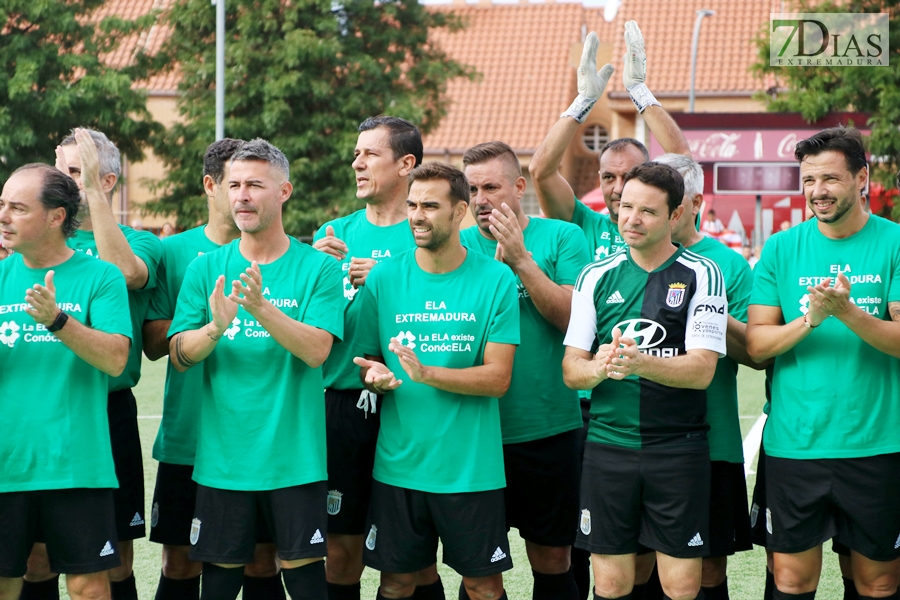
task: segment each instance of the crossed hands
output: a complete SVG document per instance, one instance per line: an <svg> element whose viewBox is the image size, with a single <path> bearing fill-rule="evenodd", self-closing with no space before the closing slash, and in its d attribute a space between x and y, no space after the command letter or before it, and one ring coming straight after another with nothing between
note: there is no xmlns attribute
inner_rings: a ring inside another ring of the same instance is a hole
<svg viewBox="0 0 900 600"><path fill-rule="evenodd" d="M622 337L620 330L616 327L613 331L613 338L610 344L601 345L592 360L595 366L595 376L604 379L622 380L631 375L637 375L642 363L643 356L639 351L636 341L632 338Z"/></svg>
<svg viewBox="0 0 900 600"><path fill-rule="evenodd" d="M828 278L818 285L807 287L809 302L809 309L806 317L812 326L817 326L828 317L833 316L840 318L848 313L853 305L850 301L851 283L844 273L839 273L832 287L832 279Z"/></svg>

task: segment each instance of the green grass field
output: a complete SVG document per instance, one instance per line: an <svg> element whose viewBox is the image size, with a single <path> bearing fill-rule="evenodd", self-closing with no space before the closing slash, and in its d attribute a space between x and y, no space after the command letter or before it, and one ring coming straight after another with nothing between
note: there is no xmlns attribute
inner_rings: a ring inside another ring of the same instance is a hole
<svg viewBox="0 0 900 600"><path fill-rule="evenodd" d="M145 359L142 379L135 391L138 404L141 436L144 454L146 501L147 510L145 514L149 515L157 464L151 457L151 449L159 424L165 375L165 361L150 362ZM730 593L733 600L758 600L763 597L765 554L761 548L749 552L740 553L729 560L728 572ZM134 568L140 599L147 600L154 597L161 567L160 547L144 539L135 541L135 561ZM743 436L746 436L759 415L764 403L763 374L742 367L739 373L740 410ZM504 581L509 597L514 600L525 600L531 597L532 577L525 553L524 544L514 529L509 533L515 568L504 575ZM842 587L836 555L827 550L817 597L826 600L842 597ZM442 565L438 565L448 599L456 599L460 578L456 573ZM363 599L375 599L378 582L378 572L367 569L363 578ZM752 472L748 478L748 490L752 493L755 476ZM68 598L63 585L61 585L61 597Z"/></svg>

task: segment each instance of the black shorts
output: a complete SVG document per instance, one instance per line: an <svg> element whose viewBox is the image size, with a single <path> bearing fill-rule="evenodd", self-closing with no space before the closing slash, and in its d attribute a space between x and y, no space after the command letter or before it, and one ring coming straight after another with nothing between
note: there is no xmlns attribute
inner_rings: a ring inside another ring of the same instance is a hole
<svg viewBox="0 0 900 600"><path fill-rule="evenodd" d="M638 450L587 442L582 474L581 507L576 546L595 554L617 555L641 552L643 548L658 551L677 558L692 558L709 556L708 531L710 488L710 463L708 450L686 452Z"/></svg>
<svg viewBox="0 0 900 600"><path fill-rule="evenodd" d="M900 452L863 458L819 459L802 460L766 457L766 491L767 499L768 549L779 553L797 553L816 547L831 538L871 560L890 561L900 557L900 479L896 476L900 469Z"/></svg>
<svg viewBox="0 0 900 600"><path fill-rule="evenodd" d="M192 519L194 515L197 492L197 483L192 480L193 465L182 465L160 462L153 497L150 522L150 542L176 546L188 546Z"/></svg>
<svg viewBox="0 0 900 600"><path fill-rule="evenodd" d="M380 395L376 400L373 411L358 407L363 390L337 390L329 388L325 390L328 487L328 533L359 536L365 533L365 522L371 495L373 465L380 422Z"/></svg>
<svg viewBox="0 0 900 600"><path fill-rule="evenodd" d="M766 547L767 543L766 538L766 511L767 507L766 500L766 457L762 440L761 439L758 457L758 465L756 471L756 479L751 502L750 513L751 539L753 544L762 547Z"/></svg>
<svg viewBox="0 0 900 600"><path fill-rule="evenodd" d="M115 518L119 542L145 537L143 460L138 426L136 401L131 389L110 392L108 396L108 415L112 453L119 486L114 492Z"/></svg>
<svg viewBox="0 0 900 600"><path fill-rule="evenodd" d="M326 500L327 483L323 481L266 491L241 491L225 490L198 485L195 516L190 525L189 542L192 546L190 553L190 560L223 564L247 564L253 562L255 546L261 539L260 530L271 532L281 560L294 560L323 557L327 554L326 534L327 526Z"/></svg>
<svg viewBox="0 0 900 600"><path fill-rule="evenodd" d="M503 446L507 486L505 494L507 527L517 527L522 538L536 544L553 547L571 546L574 542L578 519L580 476L579 463L581 428L537 440Z"/></svg>
<svg viewBox="0 0 900 600"><path fill-rule="evenodd" d="M747 489L743 464L720 461L711 461L709 532L709 554L712 558L732 555L737 552L751 550L752 546L747 498Z"/></svg>
<svg viewBox="0 0 900 600"><path fill-rule="evenodd" d="M113 515L113 490L106 488L79 488L75 489L0 493L0 577L11 578L23 577L27 569L27 561L35 541L46 542L51 570L56 573L79 574L102 572L121 565L116 536L116 527Z"/></svg>
<svg viewBox="0 0 900 600"><path fill-rule="evenodd" d="M436 563L439 538L443 546L443 562L464 577L483 577L513 569L505 522L503 490L462 493L432 493L400 488L375 481L367 525L367 534L362 562L367 566L386 573L412 573Z"/></svg>

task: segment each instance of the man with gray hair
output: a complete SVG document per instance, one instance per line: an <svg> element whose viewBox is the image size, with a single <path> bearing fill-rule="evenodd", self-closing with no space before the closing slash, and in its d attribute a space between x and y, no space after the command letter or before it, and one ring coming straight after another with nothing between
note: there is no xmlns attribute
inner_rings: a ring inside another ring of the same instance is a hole
<svg viewBox="0 0 900 600"><path fill-rule="evenodd" d="M162 253L160 241L150 232L138 231L117 222L111 206L112 194L119 180L122 165L119 150L102 132L78 127L56 148L56 167L73 178L82 192L79 229L66 243L75 250L115 265L125 277L132 328L132 342L125 370L118 377L109 377L108 415L113 457L119 487L114 491L116 525L122 565L110 571L112 597L117 600L136 600L137 594L133 571L133 540L145 536L143 463L137 419L137 408L132 389L139 382L141 371L142 325L150 297L149 291L155 287L157 267ZM34 550L23 596L28 599L54 599L58 597L56 576L50 570L44 544L37 544Z"/></svg>
<svg viewBox="0 0 900 600"><path fill-rule="evenodd" d="M343 304L342 275L336 261L285 234L281 209L292 193L287 159L280 150L260 138L244 144L232 157L228 182L230 210L242 237L195 259L186 270L169 334L170 358L176 370L183 372L204 360L205 371L193 478L198 484L196 506L190 532L191 560L203 562L202 600L234 600L244 580L243 566L253 561L258 529L267 529L275 539L286 589L294 600L316 600L327 597L325 567L327 519L326 504L327 491L324 384L321 366L330 352L334 339L343 337L343 312L333 308Z"/></svg>
<svg viewBox="0 0 900 600"><path fill-rule="evenodd" d="M752 361L747 353L745 336L748 304L753 282L752 272L743 257L723 244L700 233L696 226L703 199L704 178L701 166L688 156L669 153L655 159L656 162L669 165L681 174L684 180L683 213L672 229L673 241L716 263L722 273L728 305L728 320L726 337L727 355L718 361L714 377L707 390L707 422L710 427L708 434L711 463L709 533L709 557L704 558L701 584L706 600L724 600L729 598L726 577L727 555L752 549L745 477L743 463L742 438L739 420L736 376L739 363L758 370L765 367Z"/></svg>

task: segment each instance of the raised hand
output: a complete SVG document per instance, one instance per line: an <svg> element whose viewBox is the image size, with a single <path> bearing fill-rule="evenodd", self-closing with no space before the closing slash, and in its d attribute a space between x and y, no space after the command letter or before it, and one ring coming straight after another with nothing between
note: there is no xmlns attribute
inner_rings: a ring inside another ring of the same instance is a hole
<svg viewBox="0 0 900 600"><path fill-rule="evenodd" d="M608 82L614 71L614 67L607 63L598 72L596 62L596 56L599 44L599 40L595 32L590 32L585 40L581 59L577 73L577 83L578 95L569 108L560 116L564 117L568 116L574 119L579 123L583 123L593 107L602 95Z"/></svg>
<svg viewBox="0 0 900 600"><path fill-rule="evenodd" d="M396 338L391 338L389 348L399 358L401 366L413 382L422 382L426 377L427 368L419 360L414 351L410 348L404 345Z"/></svg>
<svg viewBox="0 0 900 600"><path fill-rule="evenodd" d="M251 315L257 316L260 310L267 301L262 294L262 277L260 269L256 261L252 261L251 266L244 271L240 276L240 280L232 280L232 290L228 297L229 300L244 307Z"/></svg>
<svg viewBox="0 0 900 600"><path fill-rule="evenodd" d="M49 270L46 274L44 280L44 285L36 284L31 288L26 291L26 300L27 306L24 310L38 323L48 327L53 323L60 311L56 304L55 287L53 280L54 274L54 270Z"/></svg>
<svg viewBox="0 0 900 600"><path fill-rule="evenodd" d="M215 331L217 338L222 336L226 330L230 327L237 313L238 305L227 297L224 293L225 279L224 275L220 275L216 282L215 288L209 298L209 303L213 319L211 324Z"/></svg>
<svg viewBox="0 0 900 600"><path fill-rule="evenodd" d="M326 226L326 236L318 240L313 243L313 248L323 252L332 256L338 260L344 260L348 252L348 247L343 241L335 236L333 226Z"/></svg>

